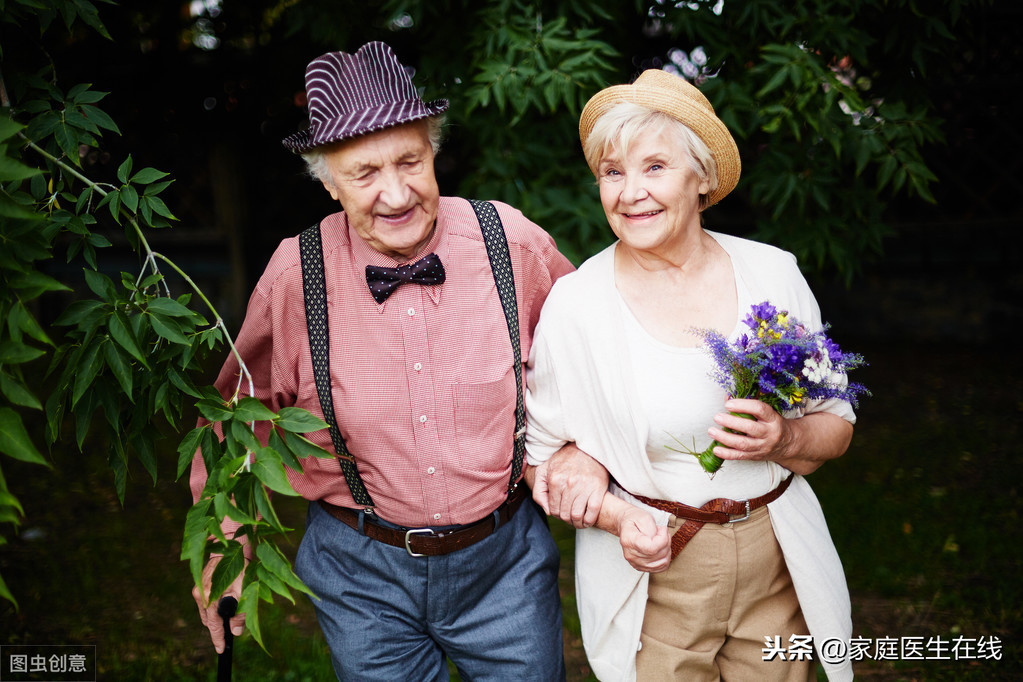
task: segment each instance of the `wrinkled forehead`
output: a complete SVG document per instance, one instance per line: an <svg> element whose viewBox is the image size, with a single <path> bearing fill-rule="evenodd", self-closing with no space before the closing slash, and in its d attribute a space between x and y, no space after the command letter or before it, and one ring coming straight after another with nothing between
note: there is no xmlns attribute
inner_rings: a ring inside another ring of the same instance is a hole
<svg viewBox="0 0 1023 682"><path fill-rule="evenodd" d="M421 159L433 156L426 121L416 121L383 129L331 144L323 147L323 153L329 164L335 167L370 164L376 165L414 158Z"/></svg>

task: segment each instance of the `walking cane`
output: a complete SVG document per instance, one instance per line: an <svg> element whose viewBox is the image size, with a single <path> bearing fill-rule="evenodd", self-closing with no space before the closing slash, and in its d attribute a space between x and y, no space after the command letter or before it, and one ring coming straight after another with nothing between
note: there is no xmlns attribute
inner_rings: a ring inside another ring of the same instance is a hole
<svg viewBox="0 0 1023 682"><path fill-rule="evenodd" d="M230 627L230 619L235 615L238 603L234 597L228 596L220 599L217 611L223 622L225 642L224 651L218 655L218 669L217 682L230 682L232 677L232 664L233 634Z"/></svg>

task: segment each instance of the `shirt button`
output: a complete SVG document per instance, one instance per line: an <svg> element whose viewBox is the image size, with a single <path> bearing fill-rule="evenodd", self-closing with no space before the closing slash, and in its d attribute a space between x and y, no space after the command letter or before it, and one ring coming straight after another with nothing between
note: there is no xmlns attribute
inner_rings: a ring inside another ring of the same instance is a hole
<svg viewBox="0 0 1023 682"><path fill-rule="evenodd" d="M441 516L441 514L439 513L435 513L433 516L434 520L440 520Z"/></svg>
<svg viewBox="0 0 1023 682"><path fill-rule="evenodd" d="M417 362L417 363L414 364L414 369L417 371L421 371L422 369L422 363Z"/></svg>
<svg viewBox="0 0 1023 682"><path fill-rule="evenodd" d="M431 475L435 473L435 467L432 467L432 466L427 469L427 473Z"/></svg>
<svg viewBox="0 0 1023 682"><path fill-rule="evenodd" d="M409 308L407 312L409 316L414 316L415 312L415 309L413 308Z"/></svg>
<svg viewBox="0 0 1023 682"><path fill-rule="evenodd" d="M425 415L421 415L419 419L419 420L421 423L425 423L427 420L427 416Z"/></svg>

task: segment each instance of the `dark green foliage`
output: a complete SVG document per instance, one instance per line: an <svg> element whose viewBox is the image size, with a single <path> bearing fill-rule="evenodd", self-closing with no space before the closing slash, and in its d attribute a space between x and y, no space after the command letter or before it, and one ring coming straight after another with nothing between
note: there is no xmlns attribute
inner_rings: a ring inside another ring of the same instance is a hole
<svg viewBox="0 0 1023 682"><path fill-rule="evenodd" d="M576 123L584 102L602 86L630 81L643 68L656 67L703 48L702 87L737 138L746 171L735 193L707 215L708 226L751 234L796 252L807 269L835 269L848 281L864 258L881 251L886 200L898 196L931 203L934 177L924 161L926 149L943 141L925 81L969 28L969 12L989 2L920 3L900 1L727 2L719 14L710 1L593 3L579 0L389 0L379 3L331 0L224 2L222 23L187 16L174 1L124 8L80 0L0 0L0 409L0 453L17 460L48 467L39 431L49 445L94 442L106 447L116 495L123 503L129 474L137 463L155 482L167 464L159 462L157 440L184 433L172 468L181 478L198 450L210 476L201 498L188 514L181 554L196 580L210 551L225 555L214 575L214 596L236 578L244 562L242 545L220 532L222 521L235 521L254 549L240 607L259 640L258 602L304 590L276 545L285 529L267 491L291 494L285 468L301 470L301 458L326 454L300 435L324 425L307 413L285 409L276 415L240 391L226 400L199 380L203 359L234 350L223 316L184 270L149 244L148 234L174 224L181 209L168 206L172 177L120 151L106 176L83 162L91 152L116 150L123 130L103 108L118 96L65 78L66 68L51 56L76 43L124 41L124 62L143 57L153 44L180 44L181 58L206 66L189 73L213 73L217 48L234 55L233 68L266 54L292 79L267 98L266 112L219 121L218 134L245 136L268 170L291 162L273 142L274 157L253 131L286 109L307 60L327 50L356 48L370 39L386 39L412 67L426 98L449 98L448 141L437 163L444 193L508 201L551 232L567 256L579 262L612 240L579 146ZM0 522L19 525L23 508L0 473ZM120 234L137 255L137 265L104 264L104 252ZM72 264L85 283L74 291L46 269L54 261ZM108 16L138 29L137 35L110 36ZM43 304L60 307L52 326L40 323ZM152 84L140 77L120 84L141 93ZM265 444L255 437L253 426L261 421L270 434ZM168 274L184 280L186 292L172 292ZM0 598L16 599L0 579ZM197 414L210 422L192 429ZM154 142L144 134L134 144Z"/></svg>

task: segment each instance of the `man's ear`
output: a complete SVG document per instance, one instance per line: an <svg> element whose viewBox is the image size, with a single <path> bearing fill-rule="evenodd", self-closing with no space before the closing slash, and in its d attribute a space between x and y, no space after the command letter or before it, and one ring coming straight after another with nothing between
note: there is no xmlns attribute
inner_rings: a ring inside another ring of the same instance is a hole
<svg viewBox="0 0 1023 682"><path fill-rule="evenodd" d="M326 180L320 180L324 188L331 196L335 201L339 201L339 196L336 188L332 181Z"/></svg>

